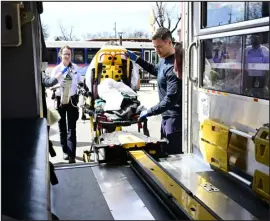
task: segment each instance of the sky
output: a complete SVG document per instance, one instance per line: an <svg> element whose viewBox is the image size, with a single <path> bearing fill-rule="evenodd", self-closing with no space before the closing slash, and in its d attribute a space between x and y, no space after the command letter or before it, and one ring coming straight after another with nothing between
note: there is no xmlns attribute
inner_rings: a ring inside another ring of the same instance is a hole
<svg viewBox="0 0 270 221"><path fill-rule="evenodd" d="M83 40L87 33L95 34L101 32L108 32L114 35L114 23L116 23L116 28L117 32L121 32L128 33L133 32L136 30L140 30L151 34L151 30L149 22L153 5L156 3L152 2L43 2L43 6L44 10L41 16L42 23L48 27L49 35L50 35L48 40L54 40L54 36L60 35L60 24L68 30L73 25L73 32L78 38ZM165 2L173 18L173 24L176 24L176 19L180 14L180 2ZM177 36L176 30L173 36Z"/></svg>

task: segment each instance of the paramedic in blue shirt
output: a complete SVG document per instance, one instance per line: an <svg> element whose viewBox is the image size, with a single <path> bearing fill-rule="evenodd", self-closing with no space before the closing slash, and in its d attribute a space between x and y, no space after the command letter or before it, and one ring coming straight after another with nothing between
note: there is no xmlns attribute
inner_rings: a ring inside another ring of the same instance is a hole
<svg viewBox="0 0 270 221"><path fill-rule="evenodd" d="M128 52L130 59L134 61L141 66L144 70L157 77L158 89L159 98L160 102L146 111L141 112L140 119L156 115L162 115L161 132L161 138L166 137L169 142L166 152L169 154L179 154L183 153L182 150L182 84L180 79L176 75L174 70L175 54L175 50L173 46L172 40L172 36L169 30L165 28L159 28L153 36L152 38L152 42L157 53L161 59L157 65L149 63L140 57L136 56L133 52L129 51Z"/></svg>
<svg viewBox="0 0 270 221"><path fill-rule="evenodd" d="M79 115L79 109L77 106L78 103L77 86L82 83L82 79L80 73L77 72L77 65L71 62L71 49L69 46L65 46L59 50L59 56L61 59L61 63L54 68L51 75L52 77L59 76L59 72L62 74L58 81L60 85L56 92L57 108L59 113L61 117L60 121L58 122L59 126L60 136L60 141L64 155L64 159L69 161L69 163L75 163L77 141L76 136L76 123L78 119ZM73 74L72 78L72 82L70 94L70 100L68 104L61 104L61 97L63 89L65 85L64 78L68 72L69 68L72 68Z"/></svg>

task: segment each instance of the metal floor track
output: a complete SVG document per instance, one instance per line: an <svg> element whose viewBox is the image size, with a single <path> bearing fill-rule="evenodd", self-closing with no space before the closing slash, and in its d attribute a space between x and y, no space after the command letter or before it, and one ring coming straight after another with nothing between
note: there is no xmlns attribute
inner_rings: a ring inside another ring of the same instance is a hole
<svg viewBox="0 0 270 221"><path fill-rule="evenodd" d="M225 220L269 220L269 207L261 202L252 194L251 190L246 187L241 186L210 168L209 165L191 154L184 155L163 159L159 162L156 161L143 151L129 151L131 164L138 173L150 186L157 193L157 197L166 204L174 215L180 220L182 216L186 215L187 219L204 220L214 220L218 219Z"/></svg>
<svg viewBox="0 0 270 221"><path fill-rule="evenodd" d="M129 166L98 166L92 165L86 166L76 167L69 166L57 167L55 171L59 181L59 184L51 187L52 191L51 199L52 203L52 212L61 220L147 220L172 220L172 218L164 208L148 190L139 178L134 173Z"/></svg>
<svg viewBox="0 0 270 221"><path fill-rule="evenodd" d="M270 220L269 213L269 205L267 205L259 199L252 193L251 188L247 187L245 184L242 184L237 181L233 180L229 175L221 174L217 172L213 171L208 171L210 172L201 172L197 174L199 175L215 186L222 192L237 203L250 212L260 220Z"/></svg>

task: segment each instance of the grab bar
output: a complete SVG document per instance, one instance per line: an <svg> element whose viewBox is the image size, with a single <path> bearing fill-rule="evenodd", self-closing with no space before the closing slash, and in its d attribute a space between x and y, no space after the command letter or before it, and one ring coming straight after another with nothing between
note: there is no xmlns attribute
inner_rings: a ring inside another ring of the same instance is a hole
<svg viewBox="0 0 270 221"><path fill-rule="evenodd" d="M247 133L240 131L236 129L230 129L230 133L231 131L233 133L241 136L249 139L253 139L253 135L251 135Z"/></svg>
<svg viewBox="0 0 270 221"><path fill-rule="evenodd" d="M195 41L191 43L188 48L188 77L189 81L193 82L196 86L198 82L198 80L197 76L194 80L190 75L191 63L191 50L193 46L196 46L197 48L198 44L197 41Z"/></svg>
<svg viewBox="0 0 270 221"><path fill-rule="evenodd" d="M248 186L251 186L251 183L253 183L244 178L233 172L228 172L229 174L240 181Z"/></svg>

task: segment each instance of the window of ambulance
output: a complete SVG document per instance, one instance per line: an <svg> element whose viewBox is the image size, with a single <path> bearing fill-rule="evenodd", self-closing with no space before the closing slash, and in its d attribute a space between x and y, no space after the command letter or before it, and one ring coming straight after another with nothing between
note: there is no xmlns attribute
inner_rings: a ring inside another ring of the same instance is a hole
<svg viewBox="0 0 270 221"><path fill-rule="evenodd" d="M225 25L251 20L267 17L269 16L269 2L265 1L266 2L202 2L202 28L208 28L220 26Z"/></svg>
<svg viewBox="0 0 270 221"><path fill-rule="evenodd" d="M204 67L202 85L204 88L252 97L269 100L269 32L263 32L257 33L243 35L218 38L203 40L203 55Z"/></svg>

